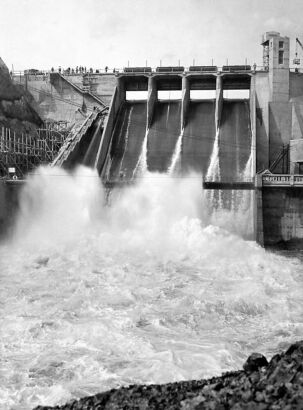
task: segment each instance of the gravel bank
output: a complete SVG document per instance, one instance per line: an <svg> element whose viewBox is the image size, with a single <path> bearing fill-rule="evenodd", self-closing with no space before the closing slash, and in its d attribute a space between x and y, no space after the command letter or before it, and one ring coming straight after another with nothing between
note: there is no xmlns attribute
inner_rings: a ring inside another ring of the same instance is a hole
<svg viewBox="0 0 303 410"><path fill-rule="evenodd" d="M290 410L303 409L303 340L290 346L287 351L276 355L268 362L265 357L257 353L252 354L245 363L242 370L224 374L220 377L212 378L208 380L198 380L179 382L160 385L134 385L112 390L71 402L65 405L52 407L44 406L38 406L34 410L64 410L139 409L179 409L186 410L193 409L200 410L247 409L251 410L276 409Z"/></svg>

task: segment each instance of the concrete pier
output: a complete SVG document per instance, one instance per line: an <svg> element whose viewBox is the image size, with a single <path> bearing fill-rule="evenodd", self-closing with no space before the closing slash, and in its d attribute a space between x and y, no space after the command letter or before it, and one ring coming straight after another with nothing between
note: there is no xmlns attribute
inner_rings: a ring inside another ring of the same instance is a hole
<svg viewBox="0 0 303 410"><path fill-rule="evenodd" d="M216 108L215 115L216 129L218 130L220 126L221 120L222 111L223 101L223 84L222 77L221 75L217 75L216 80Z"/></svg>
<svg viewBox="0 0 303 410"><path fill-rule="evenodd" d="M155 77L150 76L148 80L148 90L147 109L147 128L150 128L152 124L154 110L155 104L157 100L157 94L156 81Z"/></svg>
<svg viewBox="0 0 303 410"><path fill-rule="evenodd" d="M187 76L183 76L182 79L182 96L181 115L181 130L182 128L183 130L187 123L188 114L190 101L190 90L189 79Z"/></svg>

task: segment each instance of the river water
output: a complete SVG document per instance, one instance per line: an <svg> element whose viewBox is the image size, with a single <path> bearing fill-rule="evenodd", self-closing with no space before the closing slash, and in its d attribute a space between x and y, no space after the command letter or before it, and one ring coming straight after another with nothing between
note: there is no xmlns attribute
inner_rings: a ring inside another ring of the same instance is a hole
<svg viewBox="0 0 303 410"><path fill-rule="evenodd" d="M92 171L80 167L73 177L61 170L41 168L36 176L31 177L23 193L22 207L13 238L0 246L1 305L1 348L0 409L30 409L39 404L53 405L123 385L138 383L160 383L218 375L222 372L241 368L247 356L256 350L269 357L294 341L303 338L303 288L302 255L276 254L264 250L253 242L242 239L251 224L251 215L240 207L234 212L218 212L210 218L201 186L201 177L189 174L185 179L147 173L137 185L111 194L108 204L98 176Z"/></svg>

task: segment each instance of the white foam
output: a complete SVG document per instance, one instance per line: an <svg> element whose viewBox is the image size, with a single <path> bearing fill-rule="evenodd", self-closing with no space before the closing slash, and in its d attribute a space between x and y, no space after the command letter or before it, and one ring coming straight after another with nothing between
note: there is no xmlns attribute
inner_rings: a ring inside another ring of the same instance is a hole
<svg viewBox="0 0 303 410"><path fill-rule="evenodd" d="M208 216L202 192L200 175L189 175L184 179L148 173L134 187L112 193L110 206L105 205L105 196L99 179L93 171L81 167L71 176L62 170L41 168L36 176L31 177L24 192L22 209L13 242L0 246L1 303L3 376L0 391L2 408L30 409L39 404L53 405L115 387L132 383L168 382L175 380L205 377L241 367L246 356L253 351L272 355L272 346L280 346L303 337L301 265L298 261L269 253L252 242L246 242L236 233L241 231L239 224L229 231L228 214L222 215L221 226L215 225Z"/></svg>

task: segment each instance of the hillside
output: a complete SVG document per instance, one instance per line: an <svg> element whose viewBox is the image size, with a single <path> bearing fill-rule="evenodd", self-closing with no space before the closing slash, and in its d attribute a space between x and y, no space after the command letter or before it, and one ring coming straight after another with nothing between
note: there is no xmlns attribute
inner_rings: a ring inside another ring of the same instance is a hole
<svg viewBox="0 0 303 410"><path fill-rule="evenodd" d="M10 76L9 70L1 58L0 59L0 127L7 127L19 133L34 133L36 129L42 125L42 121L40 117L30 105L33 97L20 86L13 83Z"/></svg>

